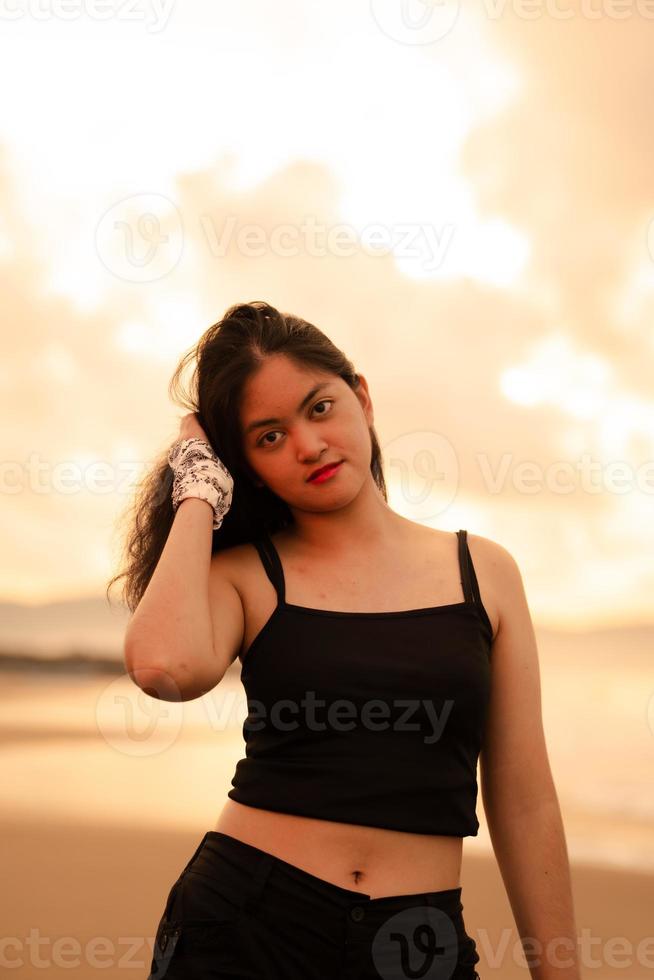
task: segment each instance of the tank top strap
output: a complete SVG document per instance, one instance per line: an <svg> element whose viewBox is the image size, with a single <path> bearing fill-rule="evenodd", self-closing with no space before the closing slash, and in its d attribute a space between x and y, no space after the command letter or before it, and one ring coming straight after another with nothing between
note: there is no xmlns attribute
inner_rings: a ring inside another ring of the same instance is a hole
<svg viewBox="0 0 654 980"><path fill-rule="evenodd" d="M467 531L461 529L456 532L458 540L458 554L461 583L463 587L465 601L471 603L475 603L475 597L472 582L472 578L475 569L471 569L472 564L470 558L467 542Z"/></svg>
<svg viewBox="0 0 654 980"><path fill-rule="evenodd" d="M492 637L493 633L492 625L482 601L477 578L467 539L467 530L463 529L457 531L459 549L458 549L461 574L461 580L464 590L465 600L475 606L482 621Z"/></svg>
<svg viewBox="0 0 654 980"><path fill-rule="evenodd" d="M469 548L467 537L467 530L459 530L457 533L459 537L459 558L466 601L472 602L481 608L482 602L478 582Z"/></svg>
<svg viewBox="0 0 654 980"><path fill-rule="evenodd" d="M269 536L263 533L260 537L252 542L256 548L258 552L265 570L276 591L279 604L284 603L285 599L285 586L283 570L279 556L277 551Z"/></svg>

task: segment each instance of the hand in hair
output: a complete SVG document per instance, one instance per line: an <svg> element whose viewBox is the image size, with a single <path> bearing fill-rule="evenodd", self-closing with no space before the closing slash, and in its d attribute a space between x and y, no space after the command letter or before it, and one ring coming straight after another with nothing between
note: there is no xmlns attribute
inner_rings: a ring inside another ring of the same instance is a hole
<svg viewBox="0 0 654 980"><path fill-rule="evenodd" d="M208 438L198 419L198 414L194 412L186 415L181 419L179 435L178 434L177 441L192 438L199 438L209 442Z"/></svg>

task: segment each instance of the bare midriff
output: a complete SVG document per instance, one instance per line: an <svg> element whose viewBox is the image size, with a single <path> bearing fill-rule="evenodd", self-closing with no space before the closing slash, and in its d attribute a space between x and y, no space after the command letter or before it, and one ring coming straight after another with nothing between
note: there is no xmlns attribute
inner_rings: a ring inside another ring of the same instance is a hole
<svg viewBox="0 0 654 980"><path fill-rule="evenodd" d="M373 898L444 890L459 887L462 853L462 837L410 833L382 828L329 821L245 806L228 798L214 829L267 852L297 867L338 886L368 895Z"/></svg>

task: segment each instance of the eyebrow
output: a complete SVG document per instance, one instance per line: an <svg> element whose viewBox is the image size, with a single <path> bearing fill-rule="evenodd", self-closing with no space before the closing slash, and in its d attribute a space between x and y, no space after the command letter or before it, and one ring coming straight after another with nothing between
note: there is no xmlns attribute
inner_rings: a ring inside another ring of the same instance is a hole
<svg viewBox="0 0 654 980"><path fill-rule="evenodd" d="M254 430L272 424L282 423L285 420L271 416L270 418L263 419L251 422L245 429L245 434L248 435ZM330 384L330 382L322 382L311 389L304 397L296 409L299 413L305 406L317 393Z"/></svg>

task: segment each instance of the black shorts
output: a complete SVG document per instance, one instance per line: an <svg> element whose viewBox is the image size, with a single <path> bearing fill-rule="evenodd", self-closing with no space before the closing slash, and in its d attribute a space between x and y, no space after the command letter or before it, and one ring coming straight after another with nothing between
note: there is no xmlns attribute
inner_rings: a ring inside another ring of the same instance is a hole
<svg viewBox="0 0 654 980"><path fill-rule="evenodd" d="M473 939L466 933L462 914L461 887L432 892L376 898L335 885L265 851L218 831L208 831L170 891L156 934L149 980L290 980L406 980L411 977L423 980L480 980L475 967L480 958Z"/></svg>

